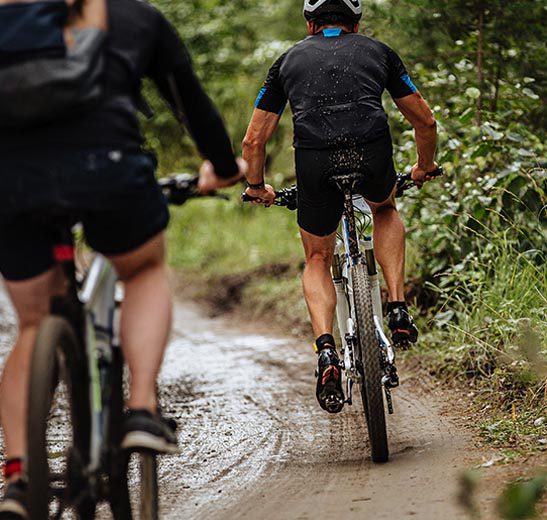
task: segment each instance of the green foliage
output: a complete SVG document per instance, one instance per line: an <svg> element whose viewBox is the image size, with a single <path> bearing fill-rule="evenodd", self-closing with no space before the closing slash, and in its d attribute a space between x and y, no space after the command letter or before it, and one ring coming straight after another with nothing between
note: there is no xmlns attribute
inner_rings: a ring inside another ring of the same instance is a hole
<svg viewBox="0 0 547 520"><path fill-rule="evenodd" d="M509 520L516 520L533 518L537 518L537 511L535 506L547 489L547 472L544 472L529 480L511 483L505 490L498 502L498 508L502 518Z"/></svg>
<svg viewBox="0 0 547 520"><path fill-rule="evenodd" d="M540 22L545 14L544 2L540 0L524 0L509 2L502 0L488 1L478 0L392 0L373 2L365 18L365 23L372 34L400 48L418 79L421 72L414 67L418 64L427 64L427 69L433 71L445 69L457 77L462 76L462 66L466 64L465 78L474 90L474 100L480 97L485 111L495 112L506 108L506 87L522 89L522 98L530 97L537 100L546 87L545 69L543 65L547 59L545 43L547 34L545 25ZM526 124L537 129L545 129L545 107L536 103L532 109L523 114ZM443 99L448 99L456 90L449 89Z"/></svg>

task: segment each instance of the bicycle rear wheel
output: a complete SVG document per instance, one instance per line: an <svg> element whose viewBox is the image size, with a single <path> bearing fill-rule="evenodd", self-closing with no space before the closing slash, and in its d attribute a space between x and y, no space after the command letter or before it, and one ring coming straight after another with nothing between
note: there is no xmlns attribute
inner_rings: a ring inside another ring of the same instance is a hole
<svg viewBox="0 0 547 520"><path fill-rule="evenodd" d="M80 495L78 510L79 518L93 519L95 504L85 499L85 480L83 476L83 468L87 460L89 451L90 417L87 363L83 346L79 344L72 326L65 318L52 316L45 319L39 329L33 352L30 377L27 430L28 456L27 464L29 493L29 511L31 520L44 520L56 515L54 502L57 502L57 511L75 496Z"/></svg>
<svg viewBox="0 0 547 520"><path fill-rule="evenodd" d="M353 294L358 335L358 350L357 355L363 380L360 388L367 425L371 448L371 457L374 463L388 462L389 454L383 396L382 375L379 346L375 331L370 280L365 264L358 264L352 268L352 274Z"/></svg>

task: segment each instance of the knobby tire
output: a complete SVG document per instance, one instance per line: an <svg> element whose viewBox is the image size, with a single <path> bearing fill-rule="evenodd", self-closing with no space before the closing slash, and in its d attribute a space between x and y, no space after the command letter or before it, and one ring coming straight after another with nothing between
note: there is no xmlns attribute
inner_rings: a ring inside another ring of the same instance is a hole
<svg viewBox="0 0 547 520"><path fill-rule="evenodd" d="M374 463L388 462L389 455L383 394L382 379L382 371L380 359L380 351L376 334L373 316L372 295L370 280L366 267L363 263L352 267L352 275L353 293L358 335L358 348L357 356L361 365L363 380L360 388L371 447L371 457Z"/></svg>
<svg viewBox="0 0 547 520"><path fill-rule="evenodd" d="M140 520L159 520L159 497L157 475L157 455L150 453L139 453L140 462Z"/></svg>
<svg viewBox="0 0 547 520"><path fill-rule="evenodd" d="M63 317L51 316L44 320L39 329L33 352L30 377L27 430L28 456L27 464L29 508L30 520L44 520L50 518L49 506L52 495L50 489L50 470L47 448L47 430L50 413L54 404L55 391L62 378L66 386L66 397L70 415L73 446L71 448L72 471L69 475L68 452L66 473L63 477L67 492L79 492L73 487L83 482L82 475L78 473L89 453L90 418L89 393L87 363L83 345L79 343L72 325ZM93 518L95 505L86 501L78 506L78 517L85 520Z"/></svg>

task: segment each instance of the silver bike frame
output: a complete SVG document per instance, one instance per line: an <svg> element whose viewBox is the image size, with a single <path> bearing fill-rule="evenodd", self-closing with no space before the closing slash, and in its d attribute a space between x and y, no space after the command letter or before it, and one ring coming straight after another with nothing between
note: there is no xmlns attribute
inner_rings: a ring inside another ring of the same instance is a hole
<svg viewBox="0 0 547 520"><path fill-rule="evenodd" d="M90 462L89 469L91 473L98 470L101 464L102 450L105 444L109 419L107 410L103 405L100 360L112 361L113 339L117 337L116 300L116 285L118 280L114 269L107 259L99 254L95 254L79 296L84 307L86 319L86 351L88 359L90 381L91 431L90 454Z"/></svg>

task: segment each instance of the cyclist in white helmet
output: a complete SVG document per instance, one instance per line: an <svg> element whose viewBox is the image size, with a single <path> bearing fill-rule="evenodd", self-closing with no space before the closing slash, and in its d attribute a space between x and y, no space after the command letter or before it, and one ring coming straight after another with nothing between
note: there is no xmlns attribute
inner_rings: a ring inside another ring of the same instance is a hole
<svg viewBox="0 0 547 520"><path fill-rule="evenodd" d="M402 113L415 128L418 160L412 171L413 180L419 185L432 178L428 173L435 171L436 123L431 111L413 83L400 57L387 45L357 33L363 9L360 0L305 0L304 10L309 36L284 53L272 66L257 99L254 112L243 145L243 156L249 163L247 194L269 206L275 197L272 187L264 183L265 146L277 127L288 100L293 113L295 158L298 189L298 219L306 257L306 266L303 278L304 293L316 338L315 347L319 355L316 397L323 409L329 396L335 396L338 402L343 403L340 365L332 332L337 297L330 273L337 229L343 210L343 195L328 182L333 173L362 172L367 180L359 188L373 212L376 252L389 293L388 320L394 344L417 342L418 332L405 304L404 281L405 229L395 205L396 174L392 158L393 152L387 117L382 105L382 93L387 89Z"/></svg>

